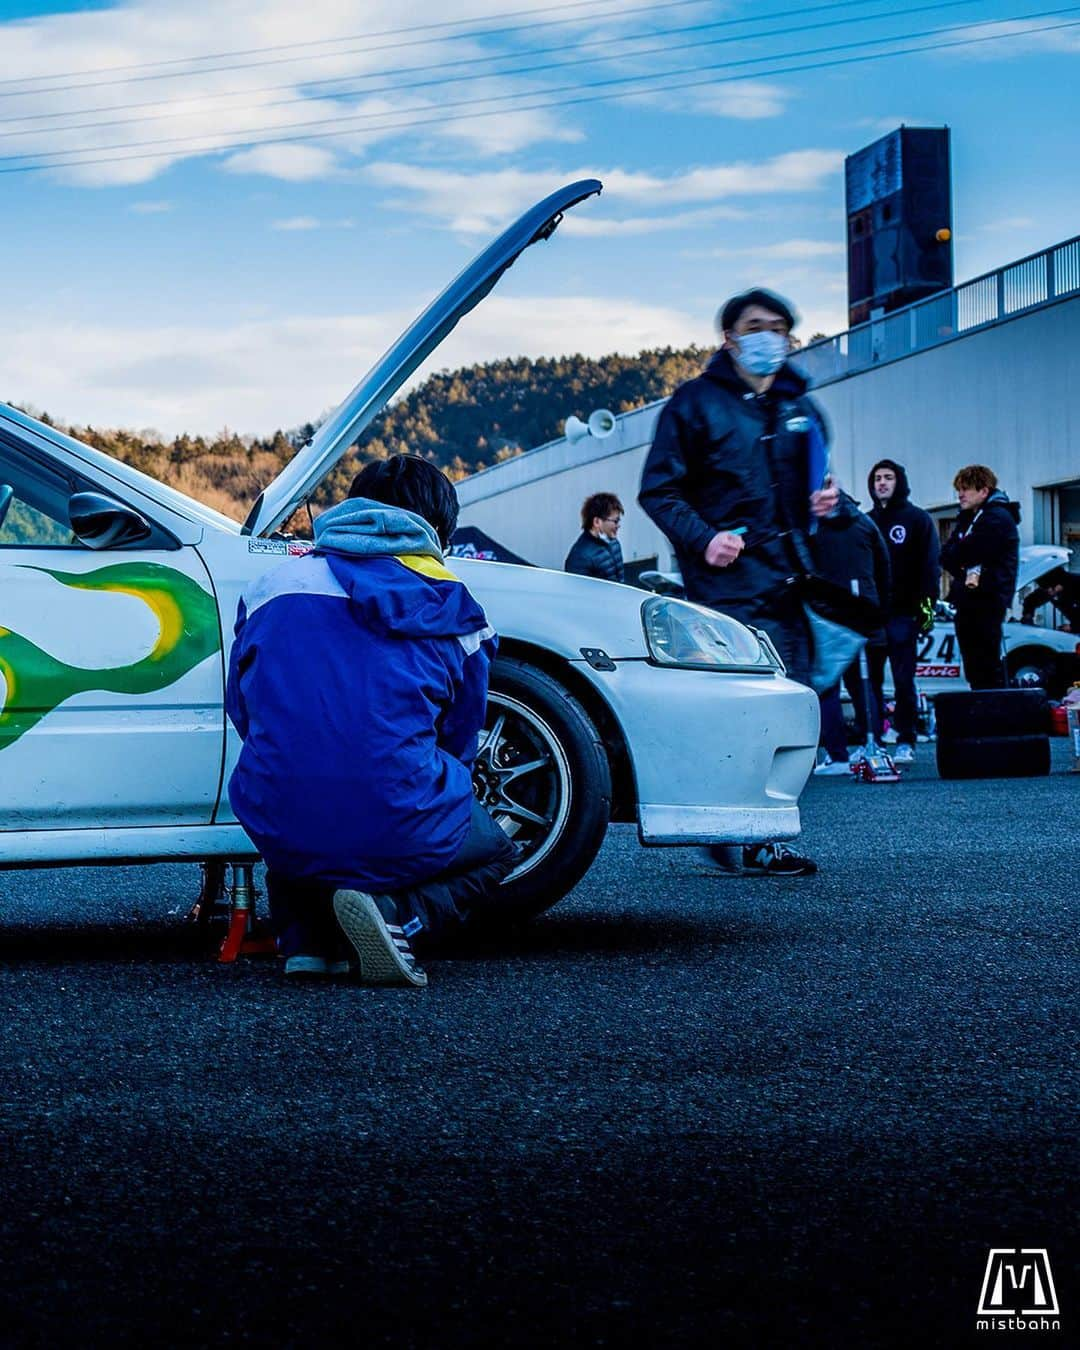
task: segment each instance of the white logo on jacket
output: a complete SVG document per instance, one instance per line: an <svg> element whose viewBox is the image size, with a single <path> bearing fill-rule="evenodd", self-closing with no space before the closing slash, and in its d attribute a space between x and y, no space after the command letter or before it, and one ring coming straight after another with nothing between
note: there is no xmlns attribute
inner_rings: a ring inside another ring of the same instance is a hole
<svg viewBox="0 0 1080 1350"><path fill-rule="evenodd" d="M903 543L906 538L906 527L900 523L892 525L889 532L890 539L898 545Z"/></svg>

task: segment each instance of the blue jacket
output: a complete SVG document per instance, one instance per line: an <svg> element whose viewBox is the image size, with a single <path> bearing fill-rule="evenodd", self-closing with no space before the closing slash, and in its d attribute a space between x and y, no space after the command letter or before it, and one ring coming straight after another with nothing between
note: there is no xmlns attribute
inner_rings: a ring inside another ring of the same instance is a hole
<svg viewBox="0 0 1080 1350"><path fill-rule="evenodd" d="M482 610L462 583L444 567L436 533L419 516L362 499L342 501L316 519L314 554L275 567L250 586L240 602L227 686L227 711L245 743L228 787L233 810L271 868L293 877L313 876L366 889L390 889L414 884L440 872L452 861L468 833L472 801L471 768L485 709L489 668L497 642Z"/></svg>

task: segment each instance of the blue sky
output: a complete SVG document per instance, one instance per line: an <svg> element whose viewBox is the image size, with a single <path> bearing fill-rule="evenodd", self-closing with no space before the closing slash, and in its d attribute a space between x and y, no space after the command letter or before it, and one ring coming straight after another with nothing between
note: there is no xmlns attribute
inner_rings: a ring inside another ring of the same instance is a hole
<svg viewBox="0 0 1080 1350"><path fill-rule="evenodd" d="M509 355L629 352L660 344L710 343L716 304L742 286L768 283L792 298L803 314L802 334L845 327L843 157L901 123L952 127L955 257L960 280L1080 232L1080 184L1075 171L1080 9L1061 0L920 0L701 2L476 0L447 9L427 0L190 0L100 4L0 0L0 194L0 263L5 339L0 349L0 396L76 423L212 433L224 427L259 434L305 422L337 402L422 305L514 214L561 183L589 173L605 180L605 194L577 208L551 242L530 250L428 364L438 367ZM883 60L783 73L781 68L885 51L891 46L932 48ZM617 101L582 102L614 80L656 76ZM813 55L798 53L880 38L894 41ZM951 48L946 43L1009 32L1010 38Z"/></svg>

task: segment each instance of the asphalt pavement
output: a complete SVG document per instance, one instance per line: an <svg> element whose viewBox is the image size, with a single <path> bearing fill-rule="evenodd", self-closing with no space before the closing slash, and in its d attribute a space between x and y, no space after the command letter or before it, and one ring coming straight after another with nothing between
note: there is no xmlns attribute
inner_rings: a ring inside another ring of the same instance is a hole
<svg viewBox="0 0 1080 1350"><path fill-rule="evenodd" d="M1059 741L1049 779L941 783L926 754L896 787L813 780L804 798L805 846L822 864L819 877L783 880L719 877L695 850L641 850L631 827L612 827L597 863L573 895L522 934L430 964L427 991L286 986L273 958L220 966L200 951L182 921L198 881L191 866L0 873L0 1341L15 1346L257 1346L992 1345L1018 1336L976 1329L977 1305L990 1248L1046 1248L1060 1304L1061 1331L1018 1337L1055 1346L1080 1343L1077 1224L1077 896L1080 891L1080 784Z"/></svg>

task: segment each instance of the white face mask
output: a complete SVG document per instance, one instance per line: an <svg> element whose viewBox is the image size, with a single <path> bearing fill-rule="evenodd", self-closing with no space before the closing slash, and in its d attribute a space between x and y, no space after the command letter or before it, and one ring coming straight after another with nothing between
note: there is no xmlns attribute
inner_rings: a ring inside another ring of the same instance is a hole
<svg viewBox="0 0 1080 1350"><path fill-rule="evenodd" d="M780 369L787 357L789 346L787 337L781 334L768 331L759 331L738 336L735 358L741 367L749 373L756 376L767 376L773 374Z"/></svg>

